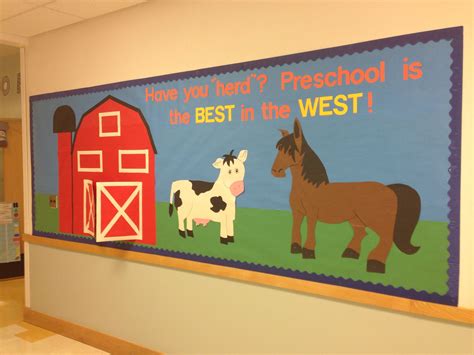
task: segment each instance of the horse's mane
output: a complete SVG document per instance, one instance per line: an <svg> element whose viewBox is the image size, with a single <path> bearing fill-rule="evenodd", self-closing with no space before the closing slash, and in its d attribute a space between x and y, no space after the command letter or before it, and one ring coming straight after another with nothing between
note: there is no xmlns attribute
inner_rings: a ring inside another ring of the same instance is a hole
<svg viewBox="0 0 474 355"><path fill-rule="evenodd" d="M318 186L322 183L328 183L329 181L325 168L321 160L309 145L303 134L302 141L301 153L303 157L302 162L302 173L303 179L317 186ZM279 151L283 150L286 154L290 154L294 160L297 149L293 133L283 137L277 142L276 147Z"/></svg>

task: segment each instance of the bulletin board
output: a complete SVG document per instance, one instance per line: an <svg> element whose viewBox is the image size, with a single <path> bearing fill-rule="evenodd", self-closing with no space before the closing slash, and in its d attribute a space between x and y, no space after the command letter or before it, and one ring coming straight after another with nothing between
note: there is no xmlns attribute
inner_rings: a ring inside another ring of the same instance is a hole
<svg viewBox="0 0 474 355"><path fill-rule="evenodd" d="M33 215L33 232L36 236L193 261L447 305L458 304L461 115L463 27L456 27L247 62L53 93L30 96Z"/></svg>

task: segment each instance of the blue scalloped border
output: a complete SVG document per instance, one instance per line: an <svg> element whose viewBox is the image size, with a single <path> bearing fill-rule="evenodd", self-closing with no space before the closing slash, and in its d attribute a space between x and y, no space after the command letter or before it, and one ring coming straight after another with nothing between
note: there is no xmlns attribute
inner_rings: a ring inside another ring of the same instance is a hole
<svg viewBox="0 0 474 355"><path fill-rule="evenodd" d="M266 273L375 292L390 295L443 304L458 305L459 265L460 186L461 152L462 83L463 43L463 27L449 28L404 35L354 44L252 61L159 76L120 82L85 88L30 96L30 127L33 127L33 102L43 100L112 90L135 86L228 73L237 71L257 69L312 60L353 54L410 44L425 43L431 41L450 40L453 50L451 54L452 62L450 113L451 121L449 169L450 174L449 185L449 227L448 292L444 295L389 286L331 276L321 275L238 261L152 248L140 245L111 242L97 244L94 240L70 235L43 232L35 229L34 153L33 134L30 138L33 205L32 211L33 221L33 234L39 236L140 252L220 265Z"/></svg>

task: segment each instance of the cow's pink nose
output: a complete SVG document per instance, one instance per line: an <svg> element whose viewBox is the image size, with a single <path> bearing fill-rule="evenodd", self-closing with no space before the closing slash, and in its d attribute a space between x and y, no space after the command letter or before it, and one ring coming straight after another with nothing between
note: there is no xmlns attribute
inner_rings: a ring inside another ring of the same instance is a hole
<svg viewBox="0 0 474 355"><path fill-rule="evenodd" d="M235 196L237 196L244 192L244 184L243 179L242 181L238 181L233 183L230 187L230 189L231 193Z"/></svg>

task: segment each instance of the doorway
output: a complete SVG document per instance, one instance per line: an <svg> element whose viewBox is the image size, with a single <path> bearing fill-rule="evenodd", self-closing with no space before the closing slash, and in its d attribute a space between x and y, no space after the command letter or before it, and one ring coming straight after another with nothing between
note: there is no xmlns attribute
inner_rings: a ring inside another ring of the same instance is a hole
<svg viewBox="0 0 474 355"><path fill-rule="evenodd" d="M23 170L22 147L22 110L20 49L16 47L0 44L0 176L0 279L6 279L24 276L23 253L23 247L20 239L23 232L24 209L23 204Z"/></svg>

